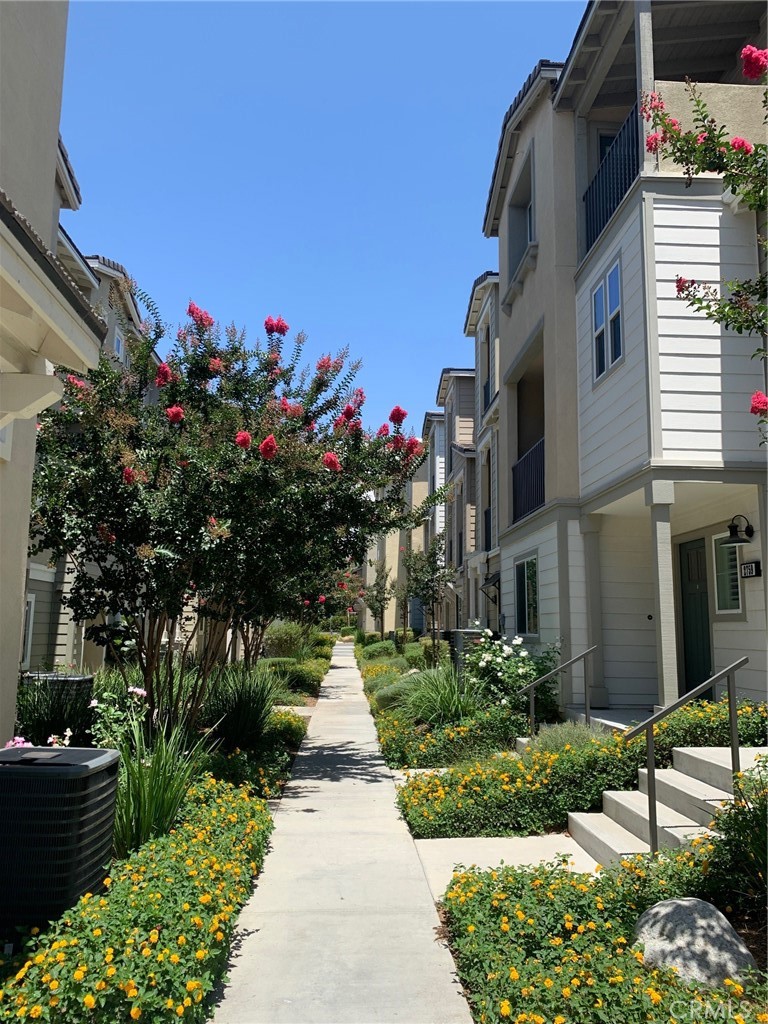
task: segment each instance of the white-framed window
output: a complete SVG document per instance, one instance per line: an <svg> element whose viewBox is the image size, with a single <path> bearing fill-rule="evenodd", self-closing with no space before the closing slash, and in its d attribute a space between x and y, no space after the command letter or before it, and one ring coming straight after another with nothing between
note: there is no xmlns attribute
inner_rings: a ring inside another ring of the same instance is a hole
<svg viewBox="0 0 768 1024"><path fill-rule="evenodd" d="M30 666L35 606L35 594L26 594L26 601L22 649L21 670L28 670Z"/></svg>
<svg viewBox="0 0 768 1024"><path fill-rule="evenodd" d="M715 604L717 614L740 613L742 610L739 570L738 546L723 544L729 538L727 534L712 537L713 553Z"/></svg>
<svg viewBox="0 0 768 1024"><path fill-rule="evenodd" d="M124 340L121 333L116 329L114 337L114 351L117 359L123 362L124 360L125 351Z"/></svg>
<svg viewBox="0 0 768 1024"><path fill-rule="evenodd" d="M515 563L515 610L516 634L523 636L539 635L539 610L537 557L533 555Z"/></svg>
<svg viewBox="0 0 768 1024"><path fill-rule="evenodd" d="M592 293L592 312L594 367L595 380L600 378L623 356L623 342L620 262L617 260L599 282Z"/></svg>

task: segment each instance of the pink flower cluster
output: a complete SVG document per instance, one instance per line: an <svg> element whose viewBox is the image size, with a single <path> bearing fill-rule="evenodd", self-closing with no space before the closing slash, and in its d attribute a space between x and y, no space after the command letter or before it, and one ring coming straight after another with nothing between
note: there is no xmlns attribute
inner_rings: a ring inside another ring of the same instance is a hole
<svg viewBox="0 0 768 1024"><path fill-rule="evenodd" d="M169 422L173 424L179 424L185 419L185 413L183 407L178 405L174 405L166 408L166 416Z"/></svg>
<svg viewBox="0 0 768 1024"><path fill-rule="evenodd" d="M235 435L235 444L244 450L246 450L250 448L252 441L252 436L248 431L242 430Z"/></svg>
<svg viewBox="0 0 768 1024"><path fill-rule="evenodd" d="M5 744L5 749L20 747L30 747L34 745L22 736L15 736Z"/></svg>
<svg viewBox="0 0 768 1024"><path fill-rule="evenodd" d="M207 329L212 327L215 322L213 317L206 311L197 306L194 302L190 301L187 311L187 313L199 329Z"/></svg>
<svg viewBox="0 0 768 1024"><path fill-rule="evenodd" d="M750 408L750 412L754 415L764 417L768 416L768 395L758 390L753 393Z"/></svg>
<svg viewBox="0 0 768 1024"><path fill-rule="evenodd" d="M730 141L730 146L735 151L743 151L746 155L750 155L754 149L753 145L747 140L741 137L735 136Z"/></svg>
<svg viewBox="0 0 768 1024"><path fill-rule="evenodd" d="M384 438L389 436L390 432L389 424L384 422L379 428L376 435L379 438Z"/></svg>
<svg viewBox="0 0 768 1024"><path fill-rule="evenodd" d="M280 408L282 413L289 418L301 418L304 414L304 406L300 403L291 403L284 395L280 401Z"/></svg>
<svg viewBox="0 0 768 1024"><path fill-rule="evenodd" d="M744 77L753 80L759 80L768 70L768 49L759 49L752 45L746 45L741 52L741 57L743 64L742 69Z"/></svg>
<svg viewBox="0 0 768 1024"><path fill-rule="evenodd" d="M82 380L71 374L68 374L66 378L67 383L79 390L83 390L87 387L86 383Z"/></svg>
<svg viewBox="0 0 768 1024"><path fill-rule="evenodd" d="M159 388L171 383L175 379L175 375L169 366L166 362L161 362L157 369L155 380L155 385Z"/></svg>
<svg viewBox="0 0 768 1024"><path fill-rule="evenodd" d="M208 366L209 372L215 375L220 375L224 369L224 362L218 357L210 357Z"/></svg>
<svg viewBox="0 0 768 1024"><path fill-rule="evenodd" d="M340 472L342 468L339 460L335 453L331 452L326 452L323 456L322 461L325 468L335 472Z"/></svg>
<svg viewBox="0 0 768 1024"><path fill-rule="evenodd" d="M401 426L407 416L407 412L398 405L396 405L391 411L389 417L390 422L397 426Z"/></svg>
<svg viewBox="0 0 768 1024"><path fill-rule="evenodd" d="M686 279L679 275L676 279L676 292L678 297L685 295L688 291L690 289L694 287L696 283L694 279Z"/></svg>
<svg viewBox="0 0 768 1024"><path fill-rule="evenodd" d="M127 485L132 485L136 482L138 475L132 467L124 467L122 475L123 482Z"/></svg>
<svg viewBox="0 0 768 1024"><path fill-rule="evenodd" d="M276 334L281 336L285 336L289 330L289 326L280 315L276 319L269 315L264 322L264 327L267 334L270 335Z"/></svg>
<svg viewBox="0 0 768 1024"><path fill-rule="evenodd" d="M659 93L651 92L643 100L641 107L641 116L648 122L652 121L653 113L657 111L665 111L665 105Z"/></svg>
<svg viewBox="0 0 768 1024"><path fill-rule="evenodd" d="M273 434L269 434L259 445L259 452L264 459L268 461L273 460L278 451L278 446L275 438Z"/></svg>

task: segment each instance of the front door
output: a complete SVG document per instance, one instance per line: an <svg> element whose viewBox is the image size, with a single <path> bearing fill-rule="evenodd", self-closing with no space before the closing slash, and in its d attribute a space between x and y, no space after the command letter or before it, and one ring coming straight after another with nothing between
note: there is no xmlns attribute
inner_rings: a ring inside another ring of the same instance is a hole
<svg viewBox="0 0 768 1024"><path fill-rule="evenodd" d="M711 673L711 653L705 540L701 538L680 545L681 595L681 612L683 639L684 683L686 692L707 679Z"/></svg>

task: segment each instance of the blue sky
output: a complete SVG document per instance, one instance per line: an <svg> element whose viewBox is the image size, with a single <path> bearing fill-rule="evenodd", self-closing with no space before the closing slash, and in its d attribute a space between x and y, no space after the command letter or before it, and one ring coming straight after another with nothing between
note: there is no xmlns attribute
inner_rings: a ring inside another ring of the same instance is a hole
<svg viewBox="0 0 768 1024"><path fill-rule="evenodd" d="M123 263L174 325L182 320L190 297L224 322L246 326L253 343L262 335L265 315L279 315L309 335L307 358L346 346L364 362L358 380L368 394L365 422L375 427L397 402L410 412L408 424L419 431L424 411L433 407L441 367L472 365L473 348L462 332L471 283L483 271L497 267L496 240L483 239L482 220L503 114L538 58L564 59L585 6L581 2L331 3L97 3L73 1L70 6L61 130L84 195L80 211L63 213L63 223L84 253L99 252Z"/></svg>

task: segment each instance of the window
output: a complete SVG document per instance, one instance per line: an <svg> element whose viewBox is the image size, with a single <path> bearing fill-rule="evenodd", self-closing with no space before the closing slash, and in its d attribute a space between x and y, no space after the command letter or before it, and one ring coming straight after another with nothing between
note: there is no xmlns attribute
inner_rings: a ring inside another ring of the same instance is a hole
<svg viewBox="0 0 768 1024"><path fill-rule="evenodd" d="M738 547L722 543L728 539L727 535L713 537L713 556L714 568L716 609L717 613L740 612L741 608L739 573Z"/></svg>
<svg viewBox="0 0 768 1024"><path fill-rule="evenodd" d="M26 603L23 636L21 670L28 670L30 666L31 658L32 637L34 620L35 598L35 594L28 594L26 597Z"/></svg>
<svg viewBox="0 0 768 1024"><path fill-rule="evenodd" d="M122 336L119 331L116 331L114 338L114 351L118 360L123 361L124 355L124 341Z"/></svg>
<svg viewBox="0 0 768 1024"><path fill-rule="evenodd" d="M529 150L522 168L512 188L507 211L507 252L509 281L514 278L529 245L535 242L535 219L533 177L533 152Z"/></svg>
<svg viewBox="0 0 768 1024"><path fill-rule="evenodd" d="M621 358L623 351L621 303L621 286L620 265L617 261L597 286L592 295L593 338L595 379L599 379L603 374Z"/></svg>
<svg viewBox="0 0 768 1024"><path fill-rule="evenodd" d="M520 635L538 635L539 631L538 612L538 590L537 557L533 556L515 564L515 595L516 632Z"/></svg>
<svg viewBox="0 0 768 1024"><path fill-rule="evenodd" d="M600 132L598 138L598 162L602 163L616 137L616 132L610 133Z"/></svg>

